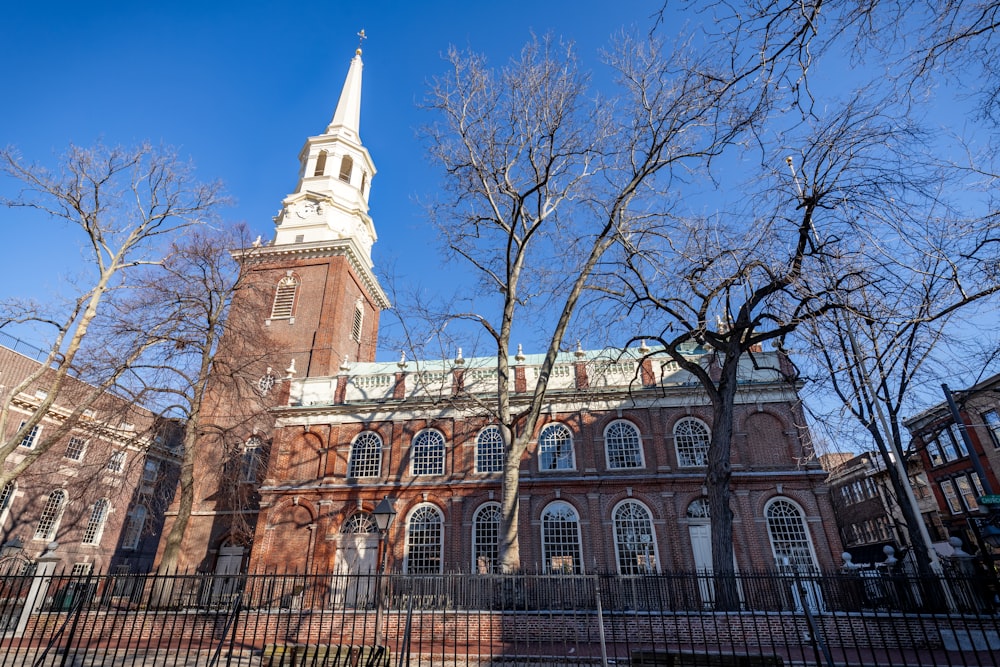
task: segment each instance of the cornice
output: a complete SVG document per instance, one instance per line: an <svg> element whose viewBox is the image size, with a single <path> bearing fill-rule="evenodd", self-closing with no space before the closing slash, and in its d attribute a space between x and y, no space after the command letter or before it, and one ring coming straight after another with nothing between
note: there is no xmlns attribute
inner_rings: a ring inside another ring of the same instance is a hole
<svg viewBox="0 0 1000 667"><path fill-rule="evenodd" d="M244 253L235 251L231 253L235 260L243 264L249 261L263 261L283 259L312 259L336 256L345 256L381 310L387 309L392 306L386 295L380 286L376 277L366 262L362 261L352 239L339 239L332 241L323 241L292 244L262 246L250 249Z"/></svg>
<svg viewBox="0 0 1000 667"><path fill-rule="evenodd" d="M470 418L488 414L496 398L487 394L443 396L439 398L415 397L306 405L278 406L271 409L278 421L277 426L309 425L331 421L392 421L434 418ZM542 415L559 412L633 410L711 406L707 396L698 386L677 386L673 387L649 387L630 391L626 388L604 388L577 390L557 390L548 392L542 410ZM768 383L763 385L742 386L736 397L736 405L787 403L794 399L786 383ZM510 401L513 410L527 406L531 399L531 393L511 395Z"/></svg>

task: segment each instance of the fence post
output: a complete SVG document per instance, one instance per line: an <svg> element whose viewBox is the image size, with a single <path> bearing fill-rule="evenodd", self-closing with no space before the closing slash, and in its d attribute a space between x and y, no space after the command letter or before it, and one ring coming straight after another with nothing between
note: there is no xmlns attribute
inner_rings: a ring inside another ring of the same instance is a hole
<svg viewBox="0 0 1000 667"><path fill-rule="evenodd" d="M600 575L595 575L594 577L596 608L599 635L600 647L601 651L602 667L608 667L608 662L606 640L601 595L600 591L601 585Z"/></svg>
<svg viewBox="0 0 1000 667"><path fill-rule="evenodd" d="M61 558L54 553L58 546L58 542L52 542L47 545L46 551L35 561L35 570L32 583L25 601L15 632L15 637L22 637L27 625L30 615L40 609L46 598L53 573Z"/></svg>

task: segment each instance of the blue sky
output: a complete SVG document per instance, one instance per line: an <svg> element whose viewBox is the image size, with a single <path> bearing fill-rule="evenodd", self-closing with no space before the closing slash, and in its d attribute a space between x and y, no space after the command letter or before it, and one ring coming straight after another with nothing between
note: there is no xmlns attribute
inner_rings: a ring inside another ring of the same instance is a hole
<svg viewBox="0 0 1000 667"><path fill-rule="evenodd" d="M378 169L369 203L380 239L373 250L377 266L392 267L403 278L426 274L428 262L437 263L433 236L417 200L433 193L437 176L427 163L415 129L431 119L417 108L430 77L445 70L441 55L451 43L489 54L492 63L503 63L534 33L552 32L576 42L582 58L597 66L597 53L622 26L648 26L659 1L634 0L610 6L601 1L472 3L466 2L270 2L173 2L13 3L4 10L0 60L6 103L0 106L0 145L15 145L28 159L49 164L70 144L133 144L144 140L171 145L194 162L201 178L222 180L236 204L224 214L230 220L246 222L266 239L273 237L273 218L283 197L294 189L298 166L297 155L306 137L323 131L330 119L362 27L366 32L361 133ZM6 238L0 264L4 297L58 293L80 268L79 239L68 230L19 210L2 209ZM9 194L13 183L0 181L0 191Z"/></svg>
<svg viewBox="0 0 1000 667"><path fill-rule="evenodd" d="M373 253L377 268L395 273L400 282L458 282L442 270L434 236L418 201L435 194L439 173L426 159L415 130L432 119L417 108L430 78L446 69L441 54L452 44L487 53L493 65L505 62L535 33L553 33L575 42L586 67L600 68L598 53L623 26L647 30L661 0L526 2L338 2L184 1L160 3L112 2L72 3L57 0L46 3L7 3L0 22L0 70L6 102L0 106L0 145L15 145L29 159L49 164L70 144L133 144L144 140L171 145L195 163L201 178L222 180L236 204L223 214L232 221L244 221L267 240L273 236L273 218L284 196L295 188L299 151L307 137L322 132L331 117L362 27L366 32L361 133L378 169L369 203L379 237ZM0 252L0 296L48 297L65 291L69 281L82 270L77 234L19 209L0 209L6 239ZM937 109L947 130L966 133L950 95L950 103ZM823 82L841 89L853 84L849 66L843 61ZM399 353L383 343L379 359L396 359ZM13 182L0 178L0 193L11 195ZM662 33L668 39L682 27L674 21ZM525 352L538 352L536 342L524 338ZM384 332L393 335L391 317L383 317ZM948 378L956 387L967 383L965 376ZM995 323L995 312L981 314Z"/></svg>

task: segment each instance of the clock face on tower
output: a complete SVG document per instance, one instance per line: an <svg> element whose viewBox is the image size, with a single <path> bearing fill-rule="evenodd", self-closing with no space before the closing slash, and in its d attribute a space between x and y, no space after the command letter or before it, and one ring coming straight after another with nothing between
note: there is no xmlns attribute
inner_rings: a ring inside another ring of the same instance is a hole
<svg viewBox="0 0 1000 667"><path fill-rule="evenodd" d="M301 219L307 218L322 214L323 212L322 204L318 202L307 201L294 205L293 210L296 216Z"/></svg>

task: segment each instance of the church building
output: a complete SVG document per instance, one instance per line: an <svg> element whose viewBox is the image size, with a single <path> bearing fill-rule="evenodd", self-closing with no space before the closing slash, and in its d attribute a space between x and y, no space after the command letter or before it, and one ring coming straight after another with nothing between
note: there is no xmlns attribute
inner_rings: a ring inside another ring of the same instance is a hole
<svg viewBox="0 0 1000 667"><path fill-rule="evenodd" d="M253 504L225 507L208 474L200 477L183 565L223 573L238 569L368 572L375 568L379 541L371 510L387 496L398 514L386 537L388 568L414 573L489 572L496 568L503 443L484 408L496 387L495 358L456 358L416 362L375 362L379 314L390 305L374 273L371 251L377 235L367 207L376 168L359 135L362 65L360 48L353 59L333 118L323 134L308 138L301 152L297 188L283 200L273 241L254 250L254 262L242 267L270 285L271 302L248 323L267 331L282 371L261 371L261 390L273 392L274 406L267 432L247 433L246 460L261 465L244 471L244 481L254 485ZM694 378L645 346L623 351L567 352L555 365L543 416L520 467L519 526L522 568L548 572L622 572L689 571L711 569L710 519L705 486L705 459L712 426L710 403ZM830 569L841 549L822 470L814 458L788 362L776 352L760 352L740 373L733 452L734 552L740 571L786 566ZM515 381L514 407L534 383L541 356L519 353L510 359ZM223 469L222 453L205 450L200 464L207 470ZM711 360L712 350L692 346L691 357ZM244 517L248 530L233 530L232 516Z"/></svg>

